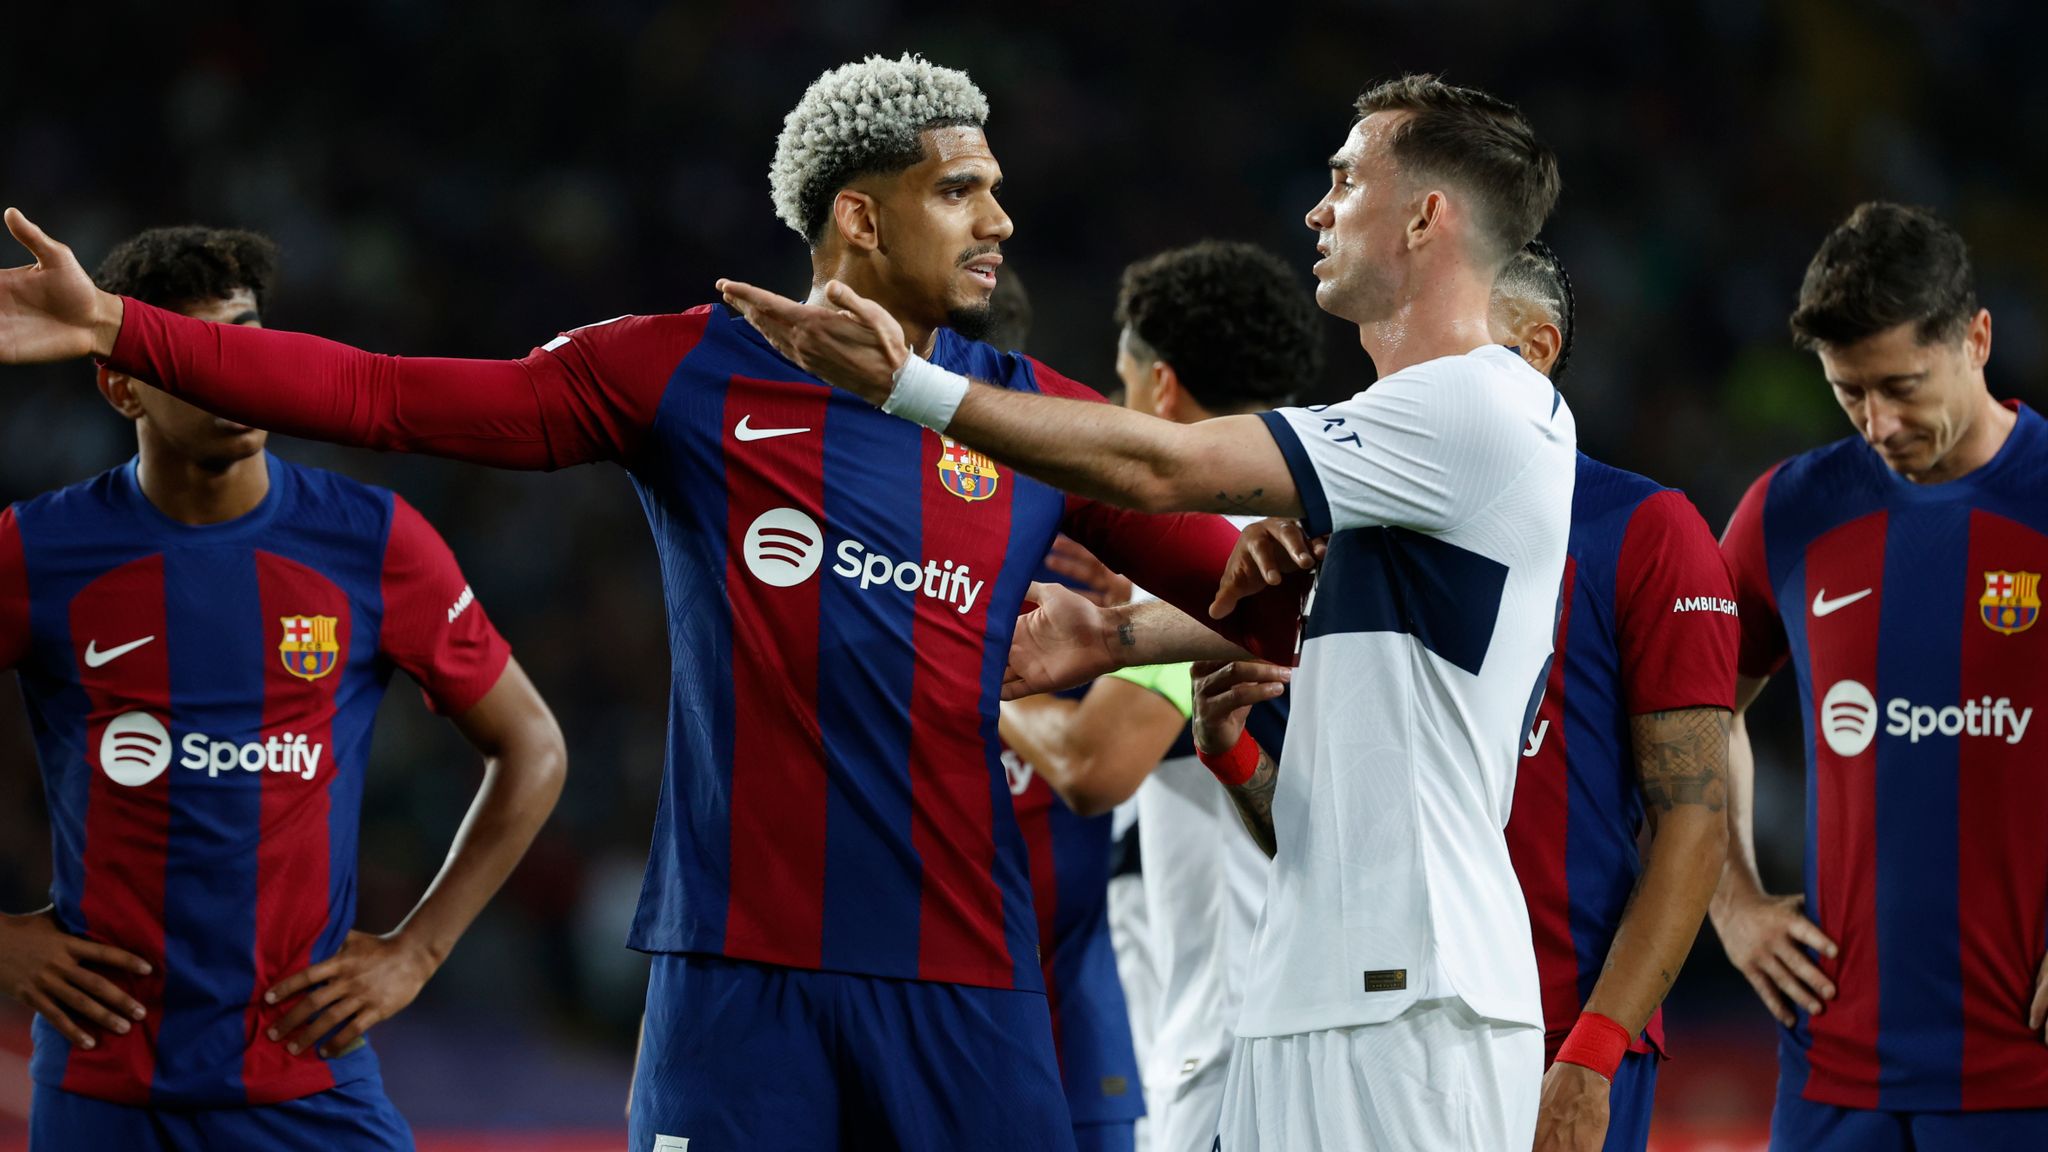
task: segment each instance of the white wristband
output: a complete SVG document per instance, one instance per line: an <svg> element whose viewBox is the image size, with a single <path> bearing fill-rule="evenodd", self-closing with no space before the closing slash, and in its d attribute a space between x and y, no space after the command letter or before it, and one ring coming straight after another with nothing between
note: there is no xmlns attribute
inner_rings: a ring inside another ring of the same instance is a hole
<svg viewBox="0 0 2048 1152"><path fill-rule="evenodd" d="M935 365L913 353L893 375L894 388L881 406L882 410L941 432L947 428L970 387L968 378Z"/></svg>

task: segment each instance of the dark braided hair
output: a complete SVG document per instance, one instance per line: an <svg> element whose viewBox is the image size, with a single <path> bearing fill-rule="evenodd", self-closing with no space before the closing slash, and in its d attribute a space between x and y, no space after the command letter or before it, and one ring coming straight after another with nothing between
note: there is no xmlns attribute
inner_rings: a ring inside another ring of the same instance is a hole
<svg viewBox="0 0 2048 1152"><path fill-rule="evenodd" d="M1553 384L1560 384L1573 349L1575 321L1575 296L1570 278L1555 251L1541 239L1532 239L1504 266L1496 283L1495 295L1527 301L1543 309L1558 327L1561 339L1560 351L1549 372Z"/></svg>

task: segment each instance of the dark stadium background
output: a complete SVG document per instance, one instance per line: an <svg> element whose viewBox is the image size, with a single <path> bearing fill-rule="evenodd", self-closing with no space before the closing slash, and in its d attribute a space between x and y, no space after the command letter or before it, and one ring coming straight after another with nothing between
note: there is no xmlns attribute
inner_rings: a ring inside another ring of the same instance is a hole
<svg viewBox="0 0 2048 1152"><path fill-rule="evenodd" d="M1318 197L1359 88L1401 70L1436 70L1518 100L1561 155L1566 191L1548 234L1578 284L1579 334L1567 388L1588 451L1685 489L1718 528L1749 480L1782 455L1848 432L1811 358L1792 349L1783 323L1805 262L1824 232L1858 200L1879 196L1935 205L1970 239L1996 330L1993 389L2039 403L2048 348L2047 74L2037 66L2042 24L2025 3L1712 0L1500 4L1444 0L1322 6L1048 0L1022 8L773 0L719 6L639 2L446 4L382 0L351 5L33 4L9 13L0 84L0 199L23 208L93 265L121 238L148 225L196 222L261 228L285 247L285 278L266 320L394 353L516 357L562 329L624 313L680 310L706 301L719 274L801 289L808 263L769 207L765 174L780 119L817 72L860 54L914 49L972 73L993 101L989 131L1018 231L1005 250L1037 308L1030 350L1082 380L1112 384L1114 282L1125 261L1208 235L1265 242L1306 271L1313 255L1301 215ZM655 562L625 476L608 466L543 477L279 441L282 453L400 489L448 536L479 594L564 722L572 753L570 786L532 855L409 1013L377 1031L391 1092L431 1147L615 1147L646 964L622 947L659 785L667 671ZM1747 1147L1760 1130L1773 1079L1772 1026L1706 932L1674 994L1657 1147ZM366 803L360 926L394 925L438 864L478 776L464 745L402 685L386 704ZM0 502L85 478L129 456L133 436L94 393L86 366L0 372ZM21 912L46 903L49 845L28 736L11 688L0 706L0 907ZM1796 710L1780 686L1761 709L1760 844L1779 890L1796 886L1801 819ZM0 1010L0 1148L19 1137L27 1019L10 1000ZM1350 393L1372 378L1354 335L1331 320L1322 399Z"/></svg>

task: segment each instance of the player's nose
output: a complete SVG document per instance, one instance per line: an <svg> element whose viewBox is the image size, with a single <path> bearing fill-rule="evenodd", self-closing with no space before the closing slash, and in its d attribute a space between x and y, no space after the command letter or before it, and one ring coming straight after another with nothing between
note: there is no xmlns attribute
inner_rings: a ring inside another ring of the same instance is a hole
<svg viewBox="0 0 2048 1152"><path fill-rule="evenodd" d="M1872 396L1865 399L1863 417L1865 438L1870 443L1880 445L1887 443L1903 431L1903 423L1896 408L1879 397Z"/></svg>
<svg viewBox="0 0 2048 1152"><path fill-rule="evenodd" d="M998 203L990 200L990 210L982 217L977 233L977 238L998 242L1008 239L1013 233L1013 224L1011 219Z"/></svg>

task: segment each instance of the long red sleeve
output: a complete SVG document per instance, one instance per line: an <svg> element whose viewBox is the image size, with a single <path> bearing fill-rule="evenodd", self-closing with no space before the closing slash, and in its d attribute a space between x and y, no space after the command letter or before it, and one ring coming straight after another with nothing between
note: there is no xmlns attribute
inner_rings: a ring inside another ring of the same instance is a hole
<svg viewBox="0 0 2048 1152"><path fill-rule="evenodd" d="M670 372L703 331L702 311L674 316L629 317L569 333L521 360L471 360L383 356L306 334L203 322L127 298L123 326L108 364L222 416L278 432L382 450L417 452L507 468L547 469L632 455L650 424Z"/></svg>

